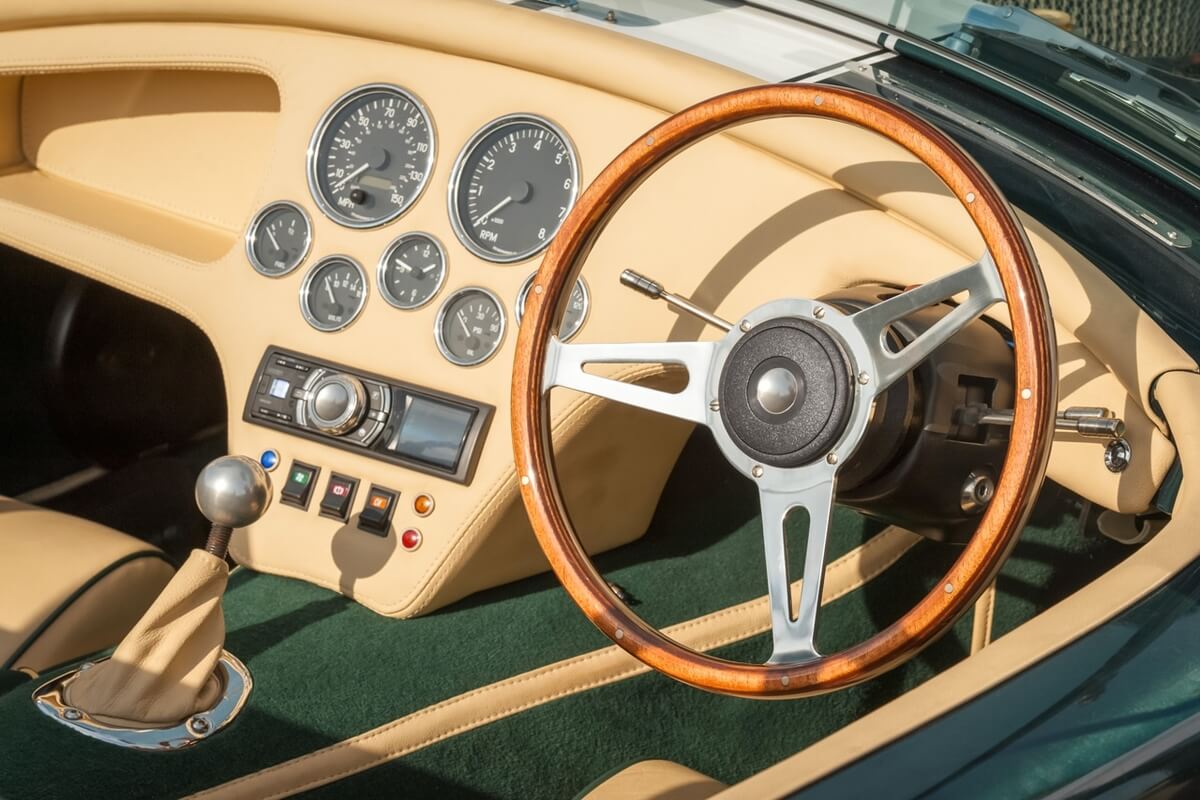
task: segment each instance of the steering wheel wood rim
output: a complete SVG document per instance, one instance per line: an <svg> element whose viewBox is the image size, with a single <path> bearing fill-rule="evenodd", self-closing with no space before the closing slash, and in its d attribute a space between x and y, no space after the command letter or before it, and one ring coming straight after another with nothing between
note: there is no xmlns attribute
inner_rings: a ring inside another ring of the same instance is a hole
<svg viewBox="0 0 1200 800"><path fill-rule="evenodd" d="M1044 476L1056 409L1057 375L1053 329L1045 287L1024 230L999 190L972 158L942 132L908 112L879 98L848 90L813 85L766 85L719 95L676 114L640 137L610 163L578 200L547 251L527 299L524 322L518 334L511 397L513 447L522 497L539 543L564 588L589 619L613 641L652 668L703 690L754 698L798 697L831 691L869 679L912 657L950 627L994 578L1023 527ZM748 664L728 661L683 647L642 620L615 596L586 553L565 510L554 467L549 430L546 366L564 304L591 247L615 212L644 179L684 149L706 137L744 122L793 115L824 117L854 124L875 132L905 148L934 172L959 200L980 233L993 262L1010 311L1016 373L1017 400L1008 453L992 499L973 537L939 584L898 621L856 646L802 663Z"/></svg>

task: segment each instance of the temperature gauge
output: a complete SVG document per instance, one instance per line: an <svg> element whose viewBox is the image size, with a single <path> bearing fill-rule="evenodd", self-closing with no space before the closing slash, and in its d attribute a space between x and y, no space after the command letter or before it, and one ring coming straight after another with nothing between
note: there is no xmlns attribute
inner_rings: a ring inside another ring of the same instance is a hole
<svg viewBox="0 0 1200 800"><path fill-rule="evenodd" d="M589 293L583 278L578 278L574 286L560 324L558 335L560 340L564 342L568 341L576 335L586 320L589 309ZM526 300L536 274L532 273L523 283L518 293L515 308L516 321L519 326L524 315Z"/></svg>

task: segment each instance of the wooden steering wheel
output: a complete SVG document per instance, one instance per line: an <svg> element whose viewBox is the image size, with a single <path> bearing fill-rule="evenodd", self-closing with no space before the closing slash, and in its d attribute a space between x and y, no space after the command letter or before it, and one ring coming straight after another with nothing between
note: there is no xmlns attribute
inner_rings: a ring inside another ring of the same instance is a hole
<svg viewBox="0 0 1200 800"><path fill-rule="evenodd" d="M512 390L513 443L522 496L540 546L570 597L603 633L650 667L700 689L753 698L799 697L830 691L864 681L909 659L948 629L995 576L1020 532L1044 476L1056 404L1056 358L1051 314L1040 272L1023 230L1005 199L980 167L946 135L899 107L861 93L819 86L773 85L740 90L707 100L672 116L630 145L596 178L563 223L536 276L517 341ZM614 213L641 182L676 154L705 137L746 121L792 115L828 117L865 127L904 147L932 170L958 198L982 236L987 250L977 262L850 315L807 299L778 299L747 312L720 341L640 344L564 344L557 337L558 323L583 260ZM548 392L558 385L709 426L724 456L759 487L774 648L767 664L734 663L689 649L642 620L618 599L588 557L565 510L552 456L548 420ZM1003 300L1009 305L1015 354L1017 399L1009 449L993 496L972 539L937 587L895 623L862 643L834 654L820 655L814 645L815 622L820 603L828 529L838 473L861 442L875 398L993 304ZM767 413L782 407L792 415L776 434L794 437L795 449L767 463L746 445L749 422L724 412L723 392L757 392ZM688 386L677 395L585 372L588 363L681 364L688 372ZM783 518L798 506L808 510L809 528L798 608L793 599L785 559ZM897 352L887 340L887 326L915 311L952 298L962 298L949 314ZM778 362L785 370L763 369Z"/></svg>

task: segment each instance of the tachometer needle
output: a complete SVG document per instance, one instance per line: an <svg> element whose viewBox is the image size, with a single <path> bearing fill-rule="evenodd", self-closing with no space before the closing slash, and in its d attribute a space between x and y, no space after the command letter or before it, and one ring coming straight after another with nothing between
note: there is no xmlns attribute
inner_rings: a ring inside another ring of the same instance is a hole
<svg viewBox="0 0 1200 800"><path fill-rule="evenodd" d="M277 240L272 230L268 227L266 230L268 237L277 251L281 251L282 249Z"/></svg>
<svg viewBox="0 0 1200 800"><path fill-rule="evenodd" d="M503 208L513 201L513 197L509 195L488 211L476 219L473 224L473 227L478 227L489 219L491 215Z"/></svg>
<svg viewBox="0 0 1200 800"><path fill-rule="evenodd" d="M339 189L348 182L352 180L364 172L370 167L369 163L365 163L359 167L336 183L333 188L335 190Z"/></svg>
<svg viewBox="0 0 1200 800"><path fill-rule="evenodd" d="M472 334L467 322L461 310L456 315L467 336L470 337Z"/></svg>
<svg viewBox="0 0 1200 800"><path fill-rule="evenodd" d="M336 298L331 287L330 281L329 277L325 277L324 283L326 290L331 302L337 304Z"/></svg>

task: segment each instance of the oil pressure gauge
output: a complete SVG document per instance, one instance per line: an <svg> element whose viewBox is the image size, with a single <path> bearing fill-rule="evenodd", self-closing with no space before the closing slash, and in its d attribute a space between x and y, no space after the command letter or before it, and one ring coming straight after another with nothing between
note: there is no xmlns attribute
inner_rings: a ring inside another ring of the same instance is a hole
<svg viewBox="0 0 1200 800"><path fill-rule="evenodd" d="M496 295L484 288L470 287L455 292L443 304L439 311L435 326L435 335L438 347L447 360L461 366L473 366L488 360L499 348L504 336L506 322L503 307Z"/></svg>

